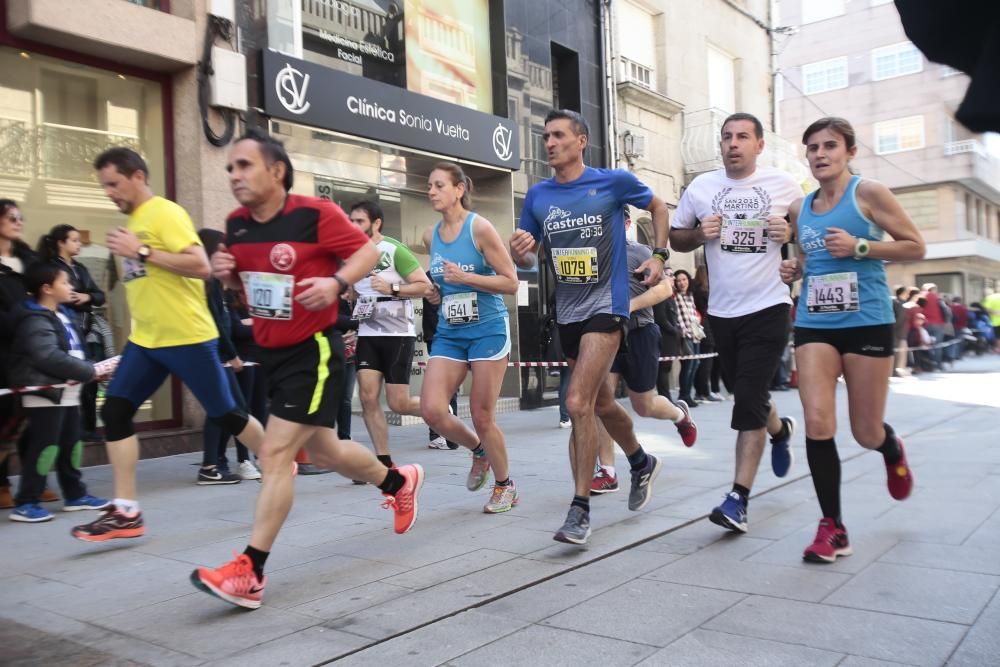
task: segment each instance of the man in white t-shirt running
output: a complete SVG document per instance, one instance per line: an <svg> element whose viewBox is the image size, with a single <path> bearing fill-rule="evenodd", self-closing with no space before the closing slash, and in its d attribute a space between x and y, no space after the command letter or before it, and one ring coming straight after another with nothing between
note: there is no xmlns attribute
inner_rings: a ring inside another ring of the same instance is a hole
<svg viewBox="0 0 1000 667"><path fill-rule="evenodd" d="M688 253L703 245L711 282L708 313L725 382L735 395L730 428L737 430L735 476L732 490L710 516L712 522L739 533L747 532L747 501L765 447L765 432L771 436L773 471L779 478L786 475L793 461L789 442L796 426L791 417L779 417L768 390L788 341L790 295L779 274L782 245L790 239L790 228L786 218L789 205L804 193L791 175L774 168L756 166L764 145L762 122L748 113L735 113L722 124L720 145L724 168L698 176L685 191L671 222L670 241L675 250Z"/></svg>
<svg viewBox="0 0 1000 667"><path fill-rule="evenodd" d="M359 321L358 340L356 351L357 375L363 418L378 459L388 467L392 467L388 438L388 426L380 399L383 382L389 409L401 415L420 415L419 397L410 396L409 383L415 344L414 308L411 299L423 297L430 286L430 280L411 251L402 243L381 233L383 225L383 211L377 203L365 200L353 204L349 219L369 236L380 252L380 259L371 273L353 286L358 297L352 317Z"/></svg>

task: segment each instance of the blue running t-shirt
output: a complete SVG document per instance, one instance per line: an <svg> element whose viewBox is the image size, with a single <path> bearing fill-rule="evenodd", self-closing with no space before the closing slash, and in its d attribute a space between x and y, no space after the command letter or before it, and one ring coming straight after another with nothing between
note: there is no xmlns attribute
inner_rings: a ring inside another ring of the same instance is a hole
<svg viewBox="0 0 1000 667"><path fill-rule="evenodd" d="M625 204L647 209L653 197L652 191L629 171L586 167L582 175L572 182L560 183L552 178L535 185L527 192L518 227L531 233L536 240L542 240L556 279L556 319L561 325L582 321L598 314L610 314L629 318L628 265L626 255L626 239L623 212Z"/></svg>

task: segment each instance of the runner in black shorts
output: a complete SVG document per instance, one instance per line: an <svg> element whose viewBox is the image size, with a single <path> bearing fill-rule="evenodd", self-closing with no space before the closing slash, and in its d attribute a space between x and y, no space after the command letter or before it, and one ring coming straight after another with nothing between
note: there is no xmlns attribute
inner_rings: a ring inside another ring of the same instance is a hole
<svg viewBox="0 0 1000 667"><path fill-rule="evenodd" d="M414 308L411 299L423 297L430 287L430 281L410 250L400 242L382 234L383 212L376 202L364 200L356 203L351 207L350 220L378 247L379 259L371 273L353 285L358 296L353 316L359 323L356 357L358 386L364 421L378 459L389 468L393 465L390 454L387 422L381 401L383 383L389 409L398 415L421 415L419 397L410 396L410 379L415 342Z"/></svg>
<svg viewBox="0 0 1000 667"><path fill-rule="evenodd" d="M731 428L737 431L735 477L732 490L710 516L713 522L736 532L747 532L747 503L765 445L765 434L771 434L772 468L777 477L786 475L793 461L789 444L796 424L790 417L779 418L768 391L787 343L791 295L779 276L782 245L789 240L788 206L802 194L794 177L777 169L757 166L757 158L764 149L763 128L759 120L750 114L739 113L729 116L722 125L720 146L725 168L700 175L686 188L674 216L670 236L674 249L690 252L703 245L711 283L708 314L725 383L733 389L734 399Z"/></svg>
<svg viewBox="0 0 1000 667"><path fill-rule="evenodd" d="M370 451L356 442L339 440L333 427L339 405L344 366L343 345L335 325L340 293L371 270L379 259L378 249L352 225L341 209L327 200L290 194L293 178L291 162L282 144L259 130L251 130L231 147L227 168L233 195L243 206L228 216L226 241L212 257L213 274L233 289L243 288L253 322L253 333L267 377L271 410L259 456L263 475L250 541L245 551L219 569L199 568L190 575L195 587L241 607L259 608L266 581L263 572L265 561L294 500L293 476L277 473L289 470L298 451L305 445L316 464L377 486L388 498L383 506L395 509L395 532L406 533L417 519L417 497L424 478L420 465L406 465L387 470Z"/></svg>
<svg viewBox="0 0 1000 667"><path fill-rule="evenodd" d="M626 343L619 351L612 364L608 382L613 394L620 378L624 379L633 409L639 416L673 421L686 447L693 446L697 438L697 428L690 415L688 406L681 400L676 405L656 391L661 337L660 329L654 321L652 307L670 296L673 290L670 272L666 271L666 278L650 289L643 282L644 275L635 272L651 255L651 250L645 245L628 241L626 249L629 269L632 278L629 282L630 310ZM598 494L616 491L619 487L614 465L614 451L610 437L602 437L598 453L598 464L591 485L591 494ZM625 217L626 230L632 223L627 211Z"/></svg>
<svg viewBox="0 0 1000 667"><path fill-rule="evenodd" d="M555 299L562 347L573 371L566 402L574 426L569 444L576 492L565 521L553 539L583 545L590 535L589 498L598 443L597 415L629 458L632 481L628 508L639 511L649 503L653 483L663 464L659 459L643 450L636 437L631 419L609 390L605 380L622 339L629 314L628 265L626 260L623 209L628 204L651 211L657 246L666 245L667 205L629 171L588 168L582 158L590 136L585 119L576 111L556 110L547 115L543 137L554 177L531 187L526 195L519 228L511 238L510 249L515 262L522 267L535 266L542 244L556 278ZM639 268L648 287L660 282L668 251L659 246Z"/></svg>

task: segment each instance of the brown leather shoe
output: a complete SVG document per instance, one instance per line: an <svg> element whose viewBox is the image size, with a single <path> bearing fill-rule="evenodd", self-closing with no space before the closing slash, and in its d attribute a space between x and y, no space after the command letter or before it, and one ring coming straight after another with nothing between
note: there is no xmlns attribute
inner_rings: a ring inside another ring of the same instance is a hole
<svg viewBox="0 0 1000 667"><path fill-rule="evenodd" d="M0 509L6 509L15 507L10 485L9 486L0 486Z"/></svg>
<svg viewBox="0 0 1000 667"><path fill-rule="evenodd" d="M55 492L50 489L46 488L42 493L39 498L40 502L53 502L60 501L61 497Z"/></svg>

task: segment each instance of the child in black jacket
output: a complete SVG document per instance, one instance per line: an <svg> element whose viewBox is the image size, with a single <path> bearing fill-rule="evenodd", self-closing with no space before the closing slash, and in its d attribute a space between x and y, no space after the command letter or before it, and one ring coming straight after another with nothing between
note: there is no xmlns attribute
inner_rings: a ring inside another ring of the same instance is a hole
<svg viewBox="0 0 1000 667"><path fill-rule="evenodd" d="M22 404L28 416L28 428L19 445L22 473L14 509L8 517L14 521L32 523L52 520L53 516L38 503L48 472L55 467L65 500L64 511L103 509L110 502L87 494L80 469L81 454L79 404L80 384L60 388L45 388L22 396ZM67 272L59 266L49 263L38 263L25 270L24 285L31 298L26 300L14 319L14 335L10 373L14 386L58 385L71 381L83 383L98 379L94 365L84 359L82 337L72 313L62 305L71 302L74 293Z"/></svg>

